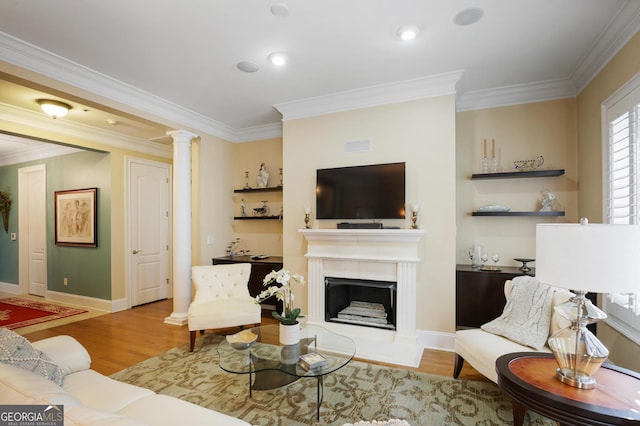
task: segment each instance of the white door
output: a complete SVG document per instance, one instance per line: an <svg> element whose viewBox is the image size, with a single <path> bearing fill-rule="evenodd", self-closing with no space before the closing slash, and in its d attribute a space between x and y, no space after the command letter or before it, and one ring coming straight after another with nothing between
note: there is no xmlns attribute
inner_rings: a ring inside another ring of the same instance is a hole
<svg viewBox="0 0 640 426"><path fill-rule="evenodd" d="M47 284L46 237L46 165L39 165L30 167L20 168L18 172L19 180L19 209L20 213L19 220L19 282L23 291L28 288L28 293L39 296L45 296Z"/></svg>
<svg viewBox="0 0 640 426"><path fill-rule="evenodd" d="M135 306L146 303L167 298L169 293L169 210L169 185L170 165L132 158L127 158L128 184L129 192L127 200L128 222L129 271L131 306Z"/></svg>

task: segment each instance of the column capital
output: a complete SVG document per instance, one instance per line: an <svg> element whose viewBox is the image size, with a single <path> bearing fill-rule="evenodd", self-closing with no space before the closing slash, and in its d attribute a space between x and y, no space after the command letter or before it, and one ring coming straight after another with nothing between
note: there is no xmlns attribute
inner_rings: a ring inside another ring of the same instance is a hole
<svg viewBox="0 0 640 426"><path fill-rule="evenodd" d="M167 131L166 133L167 135L172 137L173 138L173 142L191 142L192 139L199 137L200 136L196 134L186 130L180 129L179 130Z"/></svg>

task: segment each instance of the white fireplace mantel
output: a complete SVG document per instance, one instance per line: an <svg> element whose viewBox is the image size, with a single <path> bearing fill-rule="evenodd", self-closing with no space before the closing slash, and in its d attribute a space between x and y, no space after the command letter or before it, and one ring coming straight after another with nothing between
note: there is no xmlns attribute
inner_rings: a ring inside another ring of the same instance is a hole
<svg viewBox="0 0 640 426"><path fill-rule="evenodd" d="M350 337L356 341L357 356L362 358L417 367L423 351L417 342L416 318L417 284L417 267L420 261L419 252L419 243L425 234L425 230L417 229L302 229L298 231L303 234L308 243L306 256L308 260L308 322L318 324ZM325 321L325 277L333 277L397 282L396 330L385 330L346 324L340 324Z"/></svg>

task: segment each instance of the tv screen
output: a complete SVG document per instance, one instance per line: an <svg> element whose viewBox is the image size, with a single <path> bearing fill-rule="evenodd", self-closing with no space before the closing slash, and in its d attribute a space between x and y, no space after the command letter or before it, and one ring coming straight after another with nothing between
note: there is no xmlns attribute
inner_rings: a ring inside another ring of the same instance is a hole
<svg viewBox="0 0 640 426"><path fill-rule="evenodd" d="M317 169L316 204L316 219L405 219L405 163L396 163L323 169Z"/></svg>

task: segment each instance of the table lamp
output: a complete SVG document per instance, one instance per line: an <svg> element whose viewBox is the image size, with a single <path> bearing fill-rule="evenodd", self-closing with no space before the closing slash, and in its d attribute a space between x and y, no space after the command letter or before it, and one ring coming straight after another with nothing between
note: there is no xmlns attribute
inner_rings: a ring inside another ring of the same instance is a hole
<svg viewBox="0 0 640 426"><path fill-rule="evenodd" d="M593 389L597 382L593 375L610 354L605 346L585 327L589 324L605 318L606 314L591 303L585 296L587 292L604 293L630 293L640 291L640 270L637 265L640 260L640 225L588 224L587 219L581 219L581 224L538 224L536 230L536 279L549 285L569 289L577 295L567 302L556 307L556 312L571 321L570 326L555 333L547 341L559 365L556 376L561 382L581 389Z"/></svg>

